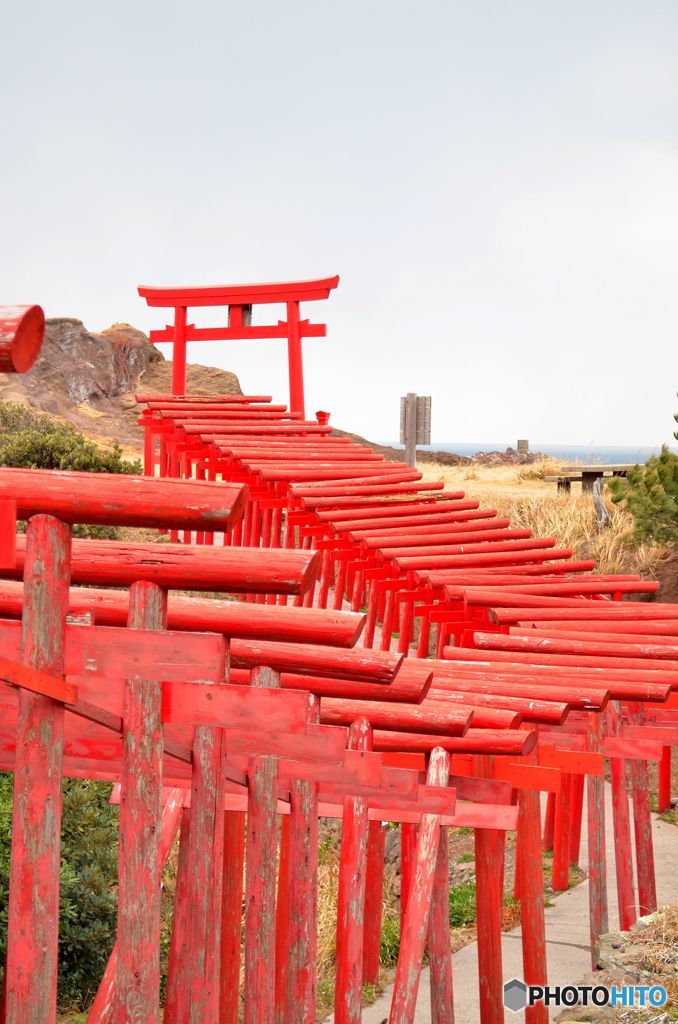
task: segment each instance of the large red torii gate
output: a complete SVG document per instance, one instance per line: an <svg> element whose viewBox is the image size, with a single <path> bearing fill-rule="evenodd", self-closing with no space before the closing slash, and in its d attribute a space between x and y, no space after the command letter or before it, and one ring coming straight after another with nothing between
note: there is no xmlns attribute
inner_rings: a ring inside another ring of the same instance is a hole
<svg viewBox="0 0 678 1024"><path fill-rule="evenodd" d="M211 340L230 340L287 338L290 388L290 411L305 415L301 338L326 336L326 325L300 319L300 302L326 299L339 282L339 275L327 278L293 282L192 287L165 287L139 286L138 291L150 306L175 307L174 324L149 332L152 343L172 342L173 348L172 395L185 395L186 383L186 345L188 341ZM227 326L201 329L187 322L187 309L202 306L228 307ZM252 323L253 305L284 303L287 308L287 319L274 324L257 326Z"/></svg>

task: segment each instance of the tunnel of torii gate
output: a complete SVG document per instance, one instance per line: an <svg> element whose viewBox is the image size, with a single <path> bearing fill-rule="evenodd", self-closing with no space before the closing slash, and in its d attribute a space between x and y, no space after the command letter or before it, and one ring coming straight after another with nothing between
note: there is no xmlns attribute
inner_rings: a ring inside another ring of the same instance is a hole
<svg viewBox="0 0 678 1024"><path fill-rule="evenodd" d="M299 303L327 299L339 281L339 275L326 278L293 282L246 284L194 287L165 287L139 286L138 293L153 307L174 308L174 323L150 332L150 342L155 343L173 343L172 396L183 396L186 391L186 346L189 341L251 340L278 338L287 339L289 374L290 411L305 416L302 346L302 337L326 337L326 325L301 318ZM227 325L202 328L188 322L188 310L196 307L228 307ZM287 318L274 324L255 325L252 307L266 304L286 304Z"/></svg>

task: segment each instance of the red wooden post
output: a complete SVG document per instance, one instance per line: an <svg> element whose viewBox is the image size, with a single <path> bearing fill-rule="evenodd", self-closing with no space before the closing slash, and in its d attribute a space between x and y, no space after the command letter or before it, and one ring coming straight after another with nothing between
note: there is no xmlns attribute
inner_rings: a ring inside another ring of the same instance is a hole
<svg viewBox="0 0 678 1024"><path fill-rule="evenodd" d="M172 381L171 385L172 395L184 395L186 390L186 339L187 311L186 307L179 306L175 307L175 316L173 336L172 365Z"/></svg>
<svg viewBox="0 0 678 1024"><path fill-rule="evenodd" d="M275 899L277 832L277 759L271 756L255 755L248 759L248 808L246 868L244 1024L274 1024L275 1012ZM279 687L279 674L270 668L253 668L251 684L267 687Z"/></svg>
<svg viewBox="0 0 678 1024"><path fill-rule="evenodd" d="M416 848L417 836L417 824L402 822L401 827L401 881L400 904L400 919L402 928L411 886L413 863Z"/></svg>
<svg viewBox="0 0 678 1024"><path fill-rule="evenodd" d="M570 826L570 840L569 859L571 865L579 866L580 852L585 778L585 774L574 774L572 778L572 804Z"/></svg>
<svg viewBox="0 0 678 1024"><path fill-rule="evenodd" d="M516 869L519 873L518 885L520 900L523 964L523 978L527 985L546 985L547 979L544 909L544 895L539 791L521 788L518 795L519 815L517 845L521 854L516 863ZM527 1024L548 1024L548 1011L543 1002L525 1010ZM536 763L534 754L530 759Z"/></svg>
<svg viewBox="0 0 678 1024"><path fill-rule="evenodd" d="M52 1024L56 1015L63 742L64 732L64 711L62 703L21 690L19 694L11 847L6 972L6 1024ZM22 661L30 667L57 675L63 674L65 625L68 602L71 528L50 515L38 515L29 520L26 547L22 649Z"/></svg>
<svg viewBox="0 0 678 1024"><path fill-rule="evenodd" d="M222 764L222 729L200 726L195 729L191 784L191 827L189 831L188 857L189 861L187 899L188 906L187 923L188 939L187 944L190 951L190 1024L214 1024L219 1014L221 942L221 903L222 899L224 794Z"/></svg>
<svg viewBox="0 0 678 1024"><path fill-rule="evenodd" d="M188 942L189 935L188 922L188 896L190 867L189 842L191 823L190 808L184 808L182 813L172 928L168 961L168 968L164 1012L164 1024L184 1024L188 1019L190 992L188 974L190 973L191 951Z"/></svg>
<svg viewBox="0 0 678 1024"><path fill-rule="evenodd" d="M589 902L592 963L594 969L593 949L597 938L608 931L607 879L605 841L605 823L604 782L601 777L589 775L587 779L589 886ZM588 740L588 749L594 751L602 751L602 717L596 713L589 713L588 718L589 723Z"/></svg>
<svg viewBox="0 0 678 1024"><path fill-rule="evenodd" d="M480 1024L504 1024L501 938L505 832L493 829L475 828L475 837L477 938L479 977ZM475 758L479 776L491 776L491 758L484 754Z"/></svg>
<svg viewBox="0 0 678 1024"><path fill-rule="evenodd" d="M436 874L440 839L440 816L433 814L424 814L418 833L412 875L412 883L407 902L400 940L400 947L395 979L389 1024L409 1024L414 1018L419 983L428 927L434 880ZM430 786L447 786L451 759L448 752L439 747L431 752L426 782Z"/></svg>
<svg viewBox="0 0 678 1024"><path fill-rule="evenodd" d="M556 807L556 793L549 793L547 797L546 812L545 814L543 836L543 850L547 852L553 850Z"/></svg>
<svg viewBox="0 0 678 1024"><path fill-rule="evenodd" d="M480 1024L501 1024L504 1020L502 989L501 925L502 921L504 846L505 832L491 829L475 829L476 890L477 898L477 929L479 978Z"/></svg>
<svg viewBox="0 0 678 1024"><path fill-rule="evenodd" d="M290 411L305 414L303 371L302 348L300 329L299 301L292 301L287 304L288 345L289 382L290 392Z"/></svg>
<svg viewBox="0 0 678 1024"><path fill-rule="evenodd" d="M123 746L121 778L119 879L118 884L118 961L116 979L115 1020L121 1024L152 1024L159 1021L160 963L159 958L161 897L160 828L162 809L162 764L163 742L161 719L161 687L159 681L128 679L125 684L123 718ZM131 585L128 626L132 629L162 629L166 627L167 593L155 584L144 581Z"/></svg>
<svg viewBox="0 0 678 1024"><path fill-rule="evenodd" d="M368 803L364 797L347 797L344 802L340 859L337 922L335 996L335 1024L357 1024L361 1020L362 1003L363 932L367 853ZM371 728L366 718L360 718L350 726L348 748L354 750L369 750L371 746Z"/></svg>
<svg viewBox="0 0 678 1024"><path fill-rule="evenodd" d="M386 831L385 824L379 820L369 822L364 923L363 976L364 982L374 985L378 985L380 966L380 949L382 914L384 863Z"/></svg>
<svg viewBox="0 0 678 1024"><path fill-rule="evenodd" d="M620 924L621 930L628 930L636 920L636 903L634 885L630 820L626 782L626 759L611 756L610 761L612 804L617 895ZM620 703L610 701L605 710L608 735L618 737L621 733Z"/></svg>
<svg viewBox="0 0 678 1024"><path fill-rule="evenodd" d="M561 790L556 799L553 852L552 877L552 886L555 891L566 891L569 883L570 822L572 796L571 781L571 775L562 772L561 781Z"/></svg>
<svg viewBox="0 0 678 1024"><path fill-rule="evenodd" d="M222 901L221 946L221 987L219 1024L237 1024L239 1005L239 986L240 978L243 878L246 816L244 812L226 810L224 822L224 867Z"/></svg>
<svg viewBox="0 0 678 1024"><path fill-rule="evenodd" d="M115 981L117 965L117 942L111 953L98 989L87 1016L87 1024L109 1024L112 1016L115 996ZM175 789L170 791L163 810L161 846L161 863L165 866L179 827L182 814L182 808L184 797L184 791L180 789Z"/></svg>
<svg viewBox="0 0 678 1024"><path fill-rule="evenodd" d="M287 989L284 1020L288 1024L314 1024L316 1011L317 955L318 823L318 786L313 782L293 779L291 783L289 827L290 835L289 910ZM318 699L310 694L309 701L308 721L318 724L319 716Z"/></svg>
<svg viewBox="0 0 678 1024"><path fill-rule="evenodd" d="M630 759L630 765L638 887L638 897L639 911L641 916L654 912L657 908L657 904L649 783L647 762L639 759ZM629 721L633 724L640 725L644 720L643 706L629 703L628 708Z"/></svg>
<svg viewBox="0 0 678 1024"><path fill-rule="evenodd" d="M432 895L428 934L428 946L430 969L430 986L431 1018L432 1024L454 1024L453 980L449 909L449 866L448 829L442 825L440 829L440 837Z"/></svg>
<svg viewBox="0 0 678 1024"><path fill-rule="evenodd" d="M278 861L278 877L276 907L275 985L275 1014L276 1024L283 1024L287 994L289 907L290 862L290 815L283 815L280 824L279 854Z"/></svg>
<svg viewBox="0 0 678 1024"><path fill-rule="evenodd" d="M671 805L671 746L663 747L661 759L659 765L658 796L658 812L662 813L670 809Z"/></svg>

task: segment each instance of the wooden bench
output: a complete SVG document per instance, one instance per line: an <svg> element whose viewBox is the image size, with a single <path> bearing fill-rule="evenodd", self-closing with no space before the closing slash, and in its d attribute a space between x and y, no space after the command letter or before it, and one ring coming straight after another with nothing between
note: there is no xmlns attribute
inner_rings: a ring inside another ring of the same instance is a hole
<svg viewBox="0 0 678 1024"><path fill-rule="evenodd" d="M571 482L581 482L583 493L592 492L596 480L607 477L626 476L629 470L633 468L635 464L599 464L591 465L564 466L558 474L544 477L546 482L557 482L557 491L569 493L571 489Z"/></svg>

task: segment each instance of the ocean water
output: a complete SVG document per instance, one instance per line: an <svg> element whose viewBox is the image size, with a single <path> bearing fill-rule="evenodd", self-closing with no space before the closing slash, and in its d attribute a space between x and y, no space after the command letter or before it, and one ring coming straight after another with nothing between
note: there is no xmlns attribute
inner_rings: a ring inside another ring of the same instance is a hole
<svg viewBox="0 0 678 1024"><path fill-rule="evenodd" d="M558 444L552 444L530 441L530 451L544 454L564 462L576 462L586 464L602 464L645 463L651 456L659 454L662 445L650 446L633 446ZM452 452L459 455L472 456L480 452L504 451L509 447L516 447L516 440L500 442L440 442L423 447L421 450ZM393 446L403 448L402 444Z"/></svg>

